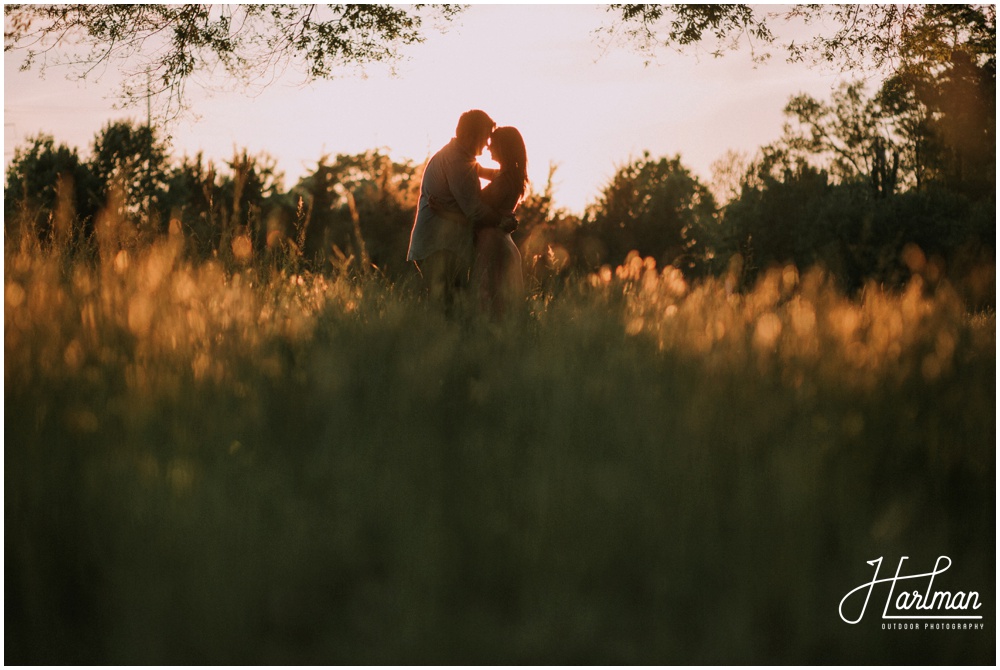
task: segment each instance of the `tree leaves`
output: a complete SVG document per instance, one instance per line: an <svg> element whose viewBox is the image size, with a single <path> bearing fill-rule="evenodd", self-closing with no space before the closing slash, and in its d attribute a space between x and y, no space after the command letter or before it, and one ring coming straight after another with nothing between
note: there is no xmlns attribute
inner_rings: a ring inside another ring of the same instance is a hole
<svg viewBox="0 0 1000 670"><path fill-rule="evenodd" d="M995 64L995 5L900 5L894 4L794 5L784 10L765 13L757 7L746 5L698 5L684 4L662 5L615 4L608 9L617 16L617 26L623 30L626 41L649 57L660 46L682 50L715 39L711 53L716 56L747 43L756 62L768 59L767 47L778 42L790 62L826 63L845 71L857 69L896 70L917 63L945 63L955 47L971 50L980 60L992 58ZM799 22L818 28L813 35L802 41L780 42L769 26L779 20L784 23Z"/></svg>
<svg viewBox="0 0 1000 670"><path fill-rule="evenodd" d="M629 4L614 4L609 7L609 12L619 12L626 39L643 53L651 57L658 45L662 44L679 49L701 43L710 35L717 43L711 54L717 57L727 50L736 49L744 38L748 41L755 59L767 59L767 54L757 53L757 43L771 44L774 38L764 19L758 16L750 5L710 5L688 4L665 5ZM667 21L666 32L658 29L665 17Z"/></svg>
<svg viewBox="0 0 1000 670"><path fill-rule="evenodd" d="M5 51L24 50L23 69L67 65L80 78L102 74L108 67L116 67L125 75L119 94L127 107L153 99L164 118L171 118L186 110L185 84L197 73L218 74L219 69L243 85L265 84L291 66L311 79L332 77L340 68L395 61L401 57L400 47L423 41L422 27L425 17L437 16L450 21L462 8L442 5L432 8L377 5L127 5L8 5L5 9Z"/></svg>
<svg viewBox="0 0 1000 670"><path fill-rule="evenodd" d="M716 204L711 193L680 161L680 157L653 159L648 154L619 168L603 191L597 204L591 208L591 218L587 225L588 229L601 240L607 252L607 262L620 263L629 251L636 250L643 256L654 256L661 265L677 262L685 253L696 231L711 226L715 219Z"/></svg>

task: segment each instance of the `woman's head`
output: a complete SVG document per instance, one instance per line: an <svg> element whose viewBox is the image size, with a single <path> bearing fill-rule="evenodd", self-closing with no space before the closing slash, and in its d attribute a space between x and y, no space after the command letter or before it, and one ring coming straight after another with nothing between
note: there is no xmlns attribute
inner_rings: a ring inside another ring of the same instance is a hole
<svg viewBox="0 0 1000 670"><path fill-rule="evenodd" d="M514 127L505 126L497 128L492 134L489 147L493 160L500 164L502 170L509 170L513 172L515 177L522 183L523 188L527 188L527 163L526 148L520 132Z"/></svg>
<svg viewBox="0 0 1000 670"><path fill-rule="evenodd" d="M526 149L522 136L515 127L504 126L494 130L490 140L489 148L495 161L505 168L518 167L526 171L527 158Z"/></svg>

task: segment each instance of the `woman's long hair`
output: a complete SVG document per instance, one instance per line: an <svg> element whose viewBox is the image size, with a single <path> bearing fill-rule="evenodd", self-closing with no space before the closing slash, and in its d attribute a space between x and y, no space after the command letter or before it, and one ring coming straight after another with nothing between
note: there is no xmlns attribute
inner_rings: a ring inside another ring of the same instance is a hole
<svg viewBox="0 0 1000 670"><path fill-rule="evenodd" d="M493 133L491 139L491 145L494 157L500 165L502 171L509 173L518 190L518 203L523 198L528 186L526 147L519 131L515 127L504 126L496 129Z"/></svg>

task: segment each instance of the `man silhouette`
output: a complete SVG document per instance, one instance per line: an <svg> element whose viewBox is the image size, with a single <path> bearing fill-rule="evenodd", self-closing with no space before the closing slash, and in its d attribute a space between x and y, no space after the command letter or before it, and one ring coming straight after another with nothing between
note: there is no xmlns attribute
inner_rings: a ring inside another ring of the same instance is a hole
<svg viewBox="0 0 1000 670"><path fill-rule="evenodd" d="M407 260L415 262L433 298L451 307L458 291L467 281L473 258L475 228L500 225L501 214L483 202L480 195L480 175L489 178L494 171L480 168L475 158L483 152L497 124L482 110L471 110L462 114L457 125L455 137L429 160L423 174L417 211L411 234Z"/></svg>

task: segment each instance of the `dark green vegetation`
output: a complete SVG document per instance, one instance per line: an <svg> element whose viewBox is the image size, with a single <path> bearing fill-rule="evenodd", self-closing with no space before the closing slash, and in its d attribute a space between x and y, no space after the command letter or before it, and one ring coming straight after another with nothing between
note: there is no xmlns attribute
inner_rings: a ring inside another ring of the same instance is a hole
<svg viewBox="0 0 1000 670"><path fill-rule="evenodd" d="M899 294L870 286L858 301L844 297L822 272L773 271L747 293L730 293L735 276L688 285L679 271L633 256L623 266L533 297L522 315L496 325L470 314L447 320L408 288L373 276L351 279L185 260L183 239L178 234L143 247L105 247L104 262L8 243L5 252L5 663L368 663L991 662L995 651L995 316L970 316L949 286L915 276ZM877 590L863 622L852 627L838 619L839 599L872 576L865 562L882 556L892 571L901 554L925 572L941 554L955 562L936 587L980 592L986 631L886 632L878 624L886 593Z"/></svg>

